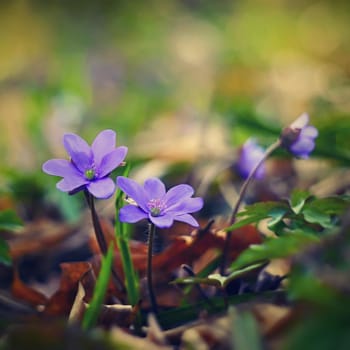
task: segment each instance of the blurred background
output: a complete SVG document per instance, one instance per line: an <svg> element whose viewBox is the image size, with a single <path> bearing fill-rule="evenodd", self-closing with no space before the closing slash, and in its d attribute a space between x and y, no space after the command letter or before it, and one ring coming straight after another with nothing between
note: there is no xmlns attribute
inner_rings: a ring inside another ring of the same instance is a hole
<svg viewBox="0 0 350 350"><path fill-rule="evenodd" d="M312 123L320 129L320 135L314 155L318 162L313 176L319 178L339 167L349 166L350 158L350 24L350 3L346 1L276 0L220 1L201 0L99 1L66 1L14 0L0 2L0 148L2 159L0 170L0 189L6 192L10 188L19 196L31 191L38 196L45 192L57 199L58 194L54 187L55 179L41 173L42 162L53 157L65 157L62 141L63 132L76 132L90 142L101 129L110 128L118 131L118 145L124 144L129 146L128 160L142 167L140 179L150 175L162 176L185 169L187 173L199 167L202 190L236 159L237 149L248 137L254 136L264 147L274 141L281 129L305 111L309 113ZM309 167L304 175L310 177ZM66 213L69 219L70 207Z"/></svg>

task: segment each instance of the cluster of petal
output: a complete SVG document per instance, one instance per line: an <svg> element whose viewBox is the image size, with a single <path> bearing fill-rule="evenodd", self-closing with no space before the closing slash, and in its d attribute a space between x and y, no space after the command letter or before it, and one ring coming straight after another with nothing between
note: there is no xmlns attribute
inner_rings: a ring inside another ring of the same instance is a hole
<svg viewBox="0 0 350 350"><path fill-rule="evenodd" d="M199 197L192 198L194 191L190 185L183 184L173 187L167 191L162 181L157 178L151 178L145 181L143 187L131 179L121 176L117 177L117 186L136 204L129 204L121 208L119 218L122 222L134 223L143 219L147 219L159 228L166 228L171 226L174 221L179 221L184 222L194 227L199 227L198 223L190 213L199 211L203 206L203 200Z"/></svg>
<svg viewBox="0 0 350 350"><path fill-rule="evenodd" d="M240 151L239 158L236 167L238 172L245 180L249 175L256 165L261 161L264 156L264 149L260 146L252 139L248 139L243 145ZM253 177L257 179L262 179L265 175L265 166L263 162L258 168L255 173Z"/></svg>
<svg viewBox="0 0 350 350"><path fill-rule="evenodd" d="M315 147L315 140L318 135L318 130L313 126L309 125L309 118L308 114L304 113L299 117L288 127L283 130L281 136L281 140L282 146L286 148L290 152L294 155L301 158L308 158L311 153Z"/></svg>
<svg viewBox="0 0 350 350"><path fill-rule="evenodd" d="M112 130L104 130L97 135L91 146L78 135L71 133L65 134L63 138L63 144L71 160L63 159L52 159L45 162L42 167L43 171L51 175L59 176L63 178L57 183L56 187L60 190L64 192L74 193L81 190L86 189L96 198L109 198L115 193L115 184L113 180L109 178L110 173L123 162L127 153L127 147L121 146L116 148L116 133Z"/></svg>

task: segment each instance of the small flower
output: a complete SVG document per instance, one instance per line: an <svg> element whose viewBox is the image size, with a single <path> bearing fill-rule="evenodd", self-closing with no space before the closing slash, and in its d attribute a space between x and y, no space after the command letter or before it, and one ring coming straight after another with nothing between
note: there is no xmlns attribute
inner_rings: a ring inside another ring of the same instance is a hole
<svg viewBox="0 0 350 350"><path fill-rule="evenodd" d="M285 128L282 132L281 137L281 141L282 147L286 148L290 152L296 156L302 158L308 158L310 153L312 152L315 146L315 140L318 135L318 130L313 126L308 125L309 121L309 117L307 113L303 113L300 117L295 120L291 125Z"/></svg>
<svg viewBox="0 0 350 350"><path fill-rule="evenodd" d="M117 186L121 188L126 195L132 199L135 204L129 204L121 208L119 218L122 222L134 223L143 219L148 219L156 226L162 228L170 227L174 220L184 222L195 227L199 226L198 222L189 214L200 210L203 206L203 200L199 197L192 198L194 191L190 185L183 184L173 187L166 192L165 186L162 181L157 178L151 178L145 181L143 187L133 180L119 175L117 178Z"/></svg>
<svg viewBox="0 0 350 350"><path fill-rule="evenodd" d="M72 133L65 134L63 138L63 144L71 160L61 159L52 159L45 162L42 167L43 171L48 174L63 177L63 179L58 182L56 186L59 190L72 194L84 189L87 189L91 194L97 198L108 198L113 195L115 188L115 184L113 180L109 178L110 173L122 163L127 153L127 147L124 146L116 147L116 133L112 130L104 130L98 134L90 147L87 142L77 135Z"/></svg>
<svg viewBox="0 0 350 350"><path fill-rule="evenodd" d="M240 151L239 158L236 167L239 173L245 180L249 175L256 165L260 162L264 155L264 149L257 144L254 139L248 139L243 145ZM265 175L265 168L264 164L261 164L253 176L254 178L258 179L262 179Z"/></svg>

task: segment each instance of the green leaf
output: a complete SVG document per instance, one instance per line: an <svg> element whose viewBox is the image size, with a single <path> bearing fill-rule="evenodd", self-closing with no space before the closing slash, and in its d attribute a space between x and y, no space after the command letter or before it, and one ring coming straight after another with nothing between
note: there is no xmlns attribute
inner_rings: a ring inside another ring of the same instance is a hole
<svg viewBox="0 0 350 350"><path fill-rule="evenodd" d="M236 217L245 217L238 221L229 227L225 228L225 231L231 231L250 224L256 224L262 220L271 217L276 219L276 215L280 216L288 211L288 207L284 203L276 202L263 202L259 203L256 203L248 206L241 212Z"/></svg>
<svg viewBox="0 0 350 350"><path fill-rule="evenodd" d="M229 313L230 317L232 321L232 342L234 350L262 350L262 344L257 323L255 319L251 313L247 312L239 312L233 308L230 308Z"/></svg>
<svg viewBox="0 0 350 350"><path fill-rule="evenodd" d="M307 300L315 304L316 303L320 305L331 305L339 302L339 294L333 289L325 284L319 279L310 271L304 271L298 267L294 267L291 274L289 281L288 288L288 293L289 297L293 300L300 300L304 301Z"/></svg>
<svg viewBox="0 0 350 350"><path fill-rule="evenodd" d="M300 315L302 318L302 322L296 322L292 328L288 330L288 334L285 343L284 350L318 350L341 349L348 349L350 342L350 334L349 329L350 319L348 310L350 306L348 302L343 305L343 311L336 310L327 308L323 309L318 309L311 312L304 311L304 314Z"/></svg>
<svg viewBox="0 0 350 350"><path fill-rule="evenodd" d="M347 197L339 197L331 196L333 197L321 198L315 198L311 201L307 203L306 202L305 208L310 208L315 209L329 215L339 215L341 214L349 207L350 203L350 199Z"/></svg>
<svg viewBox="0 0 350 350"><path fill-rule="evenodd" d="M88 308L85 313L83 318L82 325L83 329L86 330L91 328L96 325L100 310L103 303L111 273L113 260L114 245L110 244L106 255L102 259L101 267L96 283L92 299Z"/></svg>
<svg viewBox="0 0 350 350"><path fill-rule="evenodd" d="M204 278L207 276L216 269L218 268L222 260L222 256L220 255L218 255L215 259L211 261L201 270L196 274L196 278ZM192 288L194 284L192 284L190 283L185 289L184 287L183 293L186 295L188 295L192 289ZM177 280L173 281L175 282L170 282L172 283L176 283Z"/></svg>
<svg viewBox="0 0 350 350"><path fill-rule="evenodd" d="M246 266L260 262L267 261L272 259L288 257L299 252L308 245L319 241L317 236L300 232L289 232L278 238L267 238L265 242L259 245L252 245L240 254L238 258L232 263L231 268L233 271L241 269Z"/></svg>
<svg viewBox="0 0 350 350"><path fill-rule="evenodd" d="M16 230L22 227L23 225L21 220L13 210L7 209L8 210L1 211L0 214L0 230L8 230L13 231L11 230Z"/></svg>
<svg viewBox="0 0 350 350"><path fill-rule="evenodd" d="M271 217L271 220L269 220L267 225L269 229L275 231L275 229L281 222L287 212L287 209L283 207L275 207L277 208L273 208L269 213L269 217Z"/></svg>
<svg viewBox="0 0 350 350"><path fill-rule="evenodd" d="M180 284L203 284L216 286L222 288L226 288L227 284L234 280L234 279L239 278L252 271L260 268L264 263L256 263L258 264L251 265L242 269L234 271L230 275L226 276L222 276L222 275L218 273L212 274L205 278L198 277L194 277L178 278L171 283Z"/></svg>
<svg viewBox="0 0 350 350"><path fill-rule="evenodd" d="M331 221L331 217L327 214L316 208L308 207L303 210L303 215L305 220L310 223L318 224L325 228L331 228L334 226Z"/></svg>
<svg viewBox="0 0 350 350"><path fill-rule="evenodd" d="M303 207L307 199L310 198L310 193L306 191L296 190L291 194L291 197L289 203L291 208L295 214L299 214Z"/></svg>
<svg viewBox="0 0 350 350"><path fill-rule="evenodd" d="M12 262L11 257L9 252L9 248L8 243L4 240L0 238L0 263L1 263L5 265L10 266Z"/></svg>

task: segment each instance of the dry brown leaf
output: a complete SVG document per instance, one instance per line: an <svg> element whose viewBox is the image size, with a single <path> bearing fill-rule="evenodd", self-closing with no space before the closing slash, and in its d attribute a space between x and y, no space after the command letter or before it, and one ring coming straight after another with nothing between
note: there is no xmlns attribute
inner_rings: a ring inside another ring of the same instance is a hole
<svg viewBox="0 0 350 350"><path fill-rule="evenodd" d="M22 301L24 301L34 306L41 306L46 304L47 300L46 296L32 288L29 287L22 282L16 269L15 268L13 280L11 287L11 292L14 297Z"/></svg>
<svg viewBox="0 0 350 350"><path fill-rule="evenodd" d="M53 248L73 234L75 233L75 228L66 225L58 224L55 222L45 220L41 221L26 224L26 226L8 242L10 247L10 256L15 260L26 255L35 254L42 252L46 252L51 248Z"/></svg>
<svg viewBox="0 0 350 350"><path fill-rule="evenodd" d="M86 305L84 302L85 293L84 288L81 282L79 282L78 289L76 296L69 314L68 321L70 323L80 323L81 320L86 309Z"/></svg>
<svg viewBox="0 0 350 350"><path fill-rule="evenodd" d="M61 264L62 274L59 288L49 300L45 307L44 314L50 316L69 315L75 298L78 287L78 284L83 275L89 271L93 271L92 270L91 264L87 262L79 262L75 263L65 263Z"/></svg>

